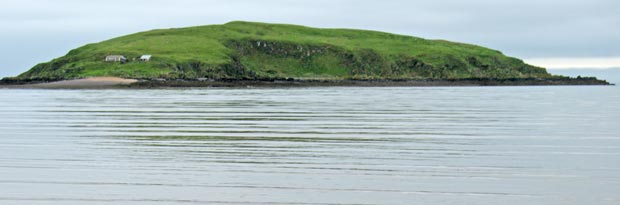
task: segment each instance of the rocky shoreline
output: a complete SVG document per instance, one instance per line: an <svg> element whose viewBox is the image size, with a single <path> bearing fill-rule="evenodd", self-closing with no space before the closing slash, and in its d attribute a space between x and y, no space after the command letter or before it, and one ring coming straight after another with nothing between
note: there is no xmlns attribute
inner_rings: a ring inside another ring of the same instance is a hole
<svg viewBox="0 0 620 205"><path fill-rule="evenodd" d="M372 87L409 87L456 86L533 86L588 85L613 85L605 81L598 80L594 78L572 78L568 79L475 79L441 80L271 80L267 81L263 80L228 80L206 81L189 81L185 80L165 81L142 81L128 85L129 88L146 88L169 87L263 87L327 87L331 86Z"/></svg>
<svg viewBox="0 0 620 205"><path fill-rule="evenodd" d="M498 79L480 78L435 80L437 79L417 80L308 80L286 79L225 79L215 80L203 79L199 80L177 79L172 80L160 79L145 79L139 80L104 77L94 78L58 81L50 80L22 80L4 79L0 81L0 88L21 88L44 89L86 89L109 88L143 89L156 88L210 87L327 87L331 86L370 87L408 87L455 86L554 86L577 85L613 85L604 80L588 77L572 78L564 77L544 79L532 78Z"/></svg>

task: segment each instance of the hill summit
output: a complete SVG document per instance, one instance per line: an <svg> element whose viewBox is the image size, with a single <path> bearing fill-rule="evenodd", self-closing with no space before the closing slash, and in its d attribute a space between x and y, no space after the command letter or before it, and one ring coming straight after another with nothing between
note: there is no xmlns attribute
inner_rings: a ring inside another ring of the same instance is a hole
<svg viewBox="0 0 620 205"><path fill-rule="evenodd" d="M529 65L518 59L506 56L498 51L474 45L438 40L429 40L421 38L374 31L343 29L322 29L294 25L274 24L236 21L221 25L213 25L183 28L153 30L120 37L97 43L87 45L70 51L66 55L35 66L30 70L18 76L17 79L52 79L57 80L104 76L141 79L244 79L291 79L364 80L374 79L379 80L460 79L483 78L501 79L528 78L546 78L551 76L545 69Z"/></svg>

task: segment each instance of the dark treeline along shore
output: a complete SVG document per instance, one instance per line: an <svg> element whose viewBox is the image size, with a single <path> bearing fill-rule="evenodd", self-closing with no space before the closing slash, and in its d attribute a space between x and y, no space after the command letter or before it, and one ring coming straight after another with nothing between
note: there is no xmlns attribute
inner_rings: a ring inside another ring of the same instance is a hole
<svg viewBox="0 0 620 205"><path fill-rule="evenodd" d="M128 87L163 87L240 86L248 85L263 86L437 86L504 85L608 85L606 81L590 78L572 78L548 74L546 69L526 64L521 60L506 56L498 51L474 45L438 40L429 40L415 37L372 31L345 29L322 29L291 25L244 22L231 22L226 24L174 29L153 30L120 37L71 50L67 55L37 65L19 76L1 79L0 85L20 85L98 77L114 77L140 80Z"/></svg>

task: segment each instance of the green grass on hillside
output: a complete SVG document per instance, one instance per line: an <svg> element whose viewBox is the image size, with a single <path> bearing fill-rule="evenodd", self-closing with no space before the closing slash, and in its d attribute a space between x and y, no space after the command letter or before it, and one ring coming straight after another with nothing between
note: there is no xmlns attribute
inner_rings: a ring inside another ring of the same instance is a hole
<svg viewBox="0 0 620 205"><path fill-rule="evenodd" d="M517 59L505 56L498 51L472 45L439 40L428 40L420 38L373 31L342 29L321 29L292 25L272 24L245 22L232 22L226 24L174 29L154 30L125 36L94 44L90 44L70 51L67 55L36 66L17 77L23 79L67 79L100 76L113 76L129 78L183 78L244 79L267 78L327 79L415 79L510 78L551 77L544 69L528 65ZM103 62L106 55L125 55L130 61L124 64ZM141 62L133 60L144 54L151 54L154 58L149 62Z"/></svg>

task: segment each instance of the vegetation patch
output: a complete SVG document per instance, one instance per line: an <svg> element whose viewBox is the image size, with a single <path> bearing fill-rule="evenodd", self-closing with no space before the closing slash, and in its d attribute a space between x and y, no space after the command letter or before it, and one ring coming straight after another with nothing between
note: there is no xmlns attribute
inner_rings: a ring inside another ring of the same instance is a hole
<svg viewBox="0 0 620 205"><path fill-rule="evenodd" d="M222 25L215 25L185 28L156 30L138 33L84 46L70 51L67 55L39 64L14 79L21 80L46 79L70 79L106 76L141 79L203 79L226 80L286 79L290 78L306 80L400 80L489 78L498 79L531 78L547 78L552 77L545 69L529 65L518 59L504 56L501 52L473 45L439 40L430 40L414 37L371 31L344 29L322 29L291 25L244 22L233 22ZM149 55L148 61L143 61L143 55Z"/></svg>

